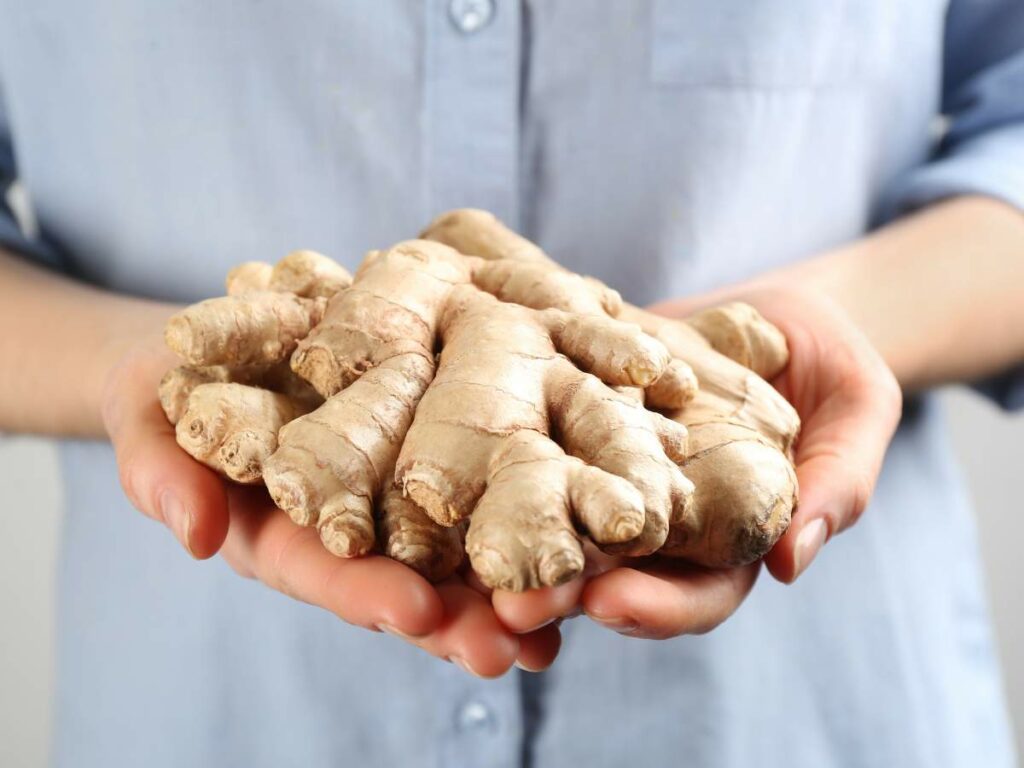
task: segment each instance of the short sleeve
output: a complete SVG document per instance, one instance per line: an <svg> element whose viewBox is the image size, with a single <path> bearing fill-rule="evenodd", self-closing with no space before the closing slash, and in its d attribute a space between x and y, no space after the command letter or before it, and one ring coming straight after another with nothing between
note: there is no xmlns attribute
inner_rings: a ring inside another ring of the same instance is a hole
<svg viewBox="0 0 1024 768"><path fill-rule="evenodd" d="M900 178L883 201L883 221L943 199L961 195L982 195L996 198L1024 212L1024 3L1019 0L952 0L946 22L942 112L949 126L929 161ZM992 380L975 383L975 388L1008 409L1024 408L1024 363Z"/></svg>

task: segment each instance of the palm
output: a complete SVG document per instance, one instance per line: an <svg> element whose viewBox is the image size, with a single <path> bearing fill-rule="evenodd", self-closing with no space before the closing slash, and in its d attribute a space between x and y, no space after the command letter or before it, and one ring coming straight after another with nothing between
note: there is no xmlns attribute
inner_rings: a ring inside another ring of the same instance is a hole
<svg viewBox="0 0 1024 768"><path fill-rule="evenodd" d="M798 411L804 425L794 453L801 498L789 530L764 559L769 570L779 581L791 582L806 568L822 542L855 522L868 501L886 449L900 416L900 392L893 376L866 338L836 306L814 294L777 288L727 296L753 304L786 335L790 348L790 364L774 383ZM508 626L520 630L536 625L547 616L570 613L580 604L589 616L624 634L652 638L707 631L737 610L755 582L760 564L714 571L665 558L627 563L602 559L598 574L586 582L531 594L494 596L497 613ZM677 302L661 307L666 314L687 315L701 302Z"/></svg>

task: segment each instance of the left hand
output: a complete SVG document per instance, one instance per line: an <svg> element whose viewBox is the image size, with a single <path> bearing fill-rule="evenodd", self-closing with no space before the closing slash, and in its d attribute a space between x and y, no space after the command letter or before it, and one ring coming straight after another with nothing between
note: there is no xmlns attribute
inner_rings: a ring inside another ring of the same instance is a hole
<svg viewBox="0 0 1024 768"><path fill-rule="evenodd" d="M901 413L901 391L887 364L842 308L825 297L802 289L765 285L751 291L714 296L715 300L743 300L753 305L785 334L790 348L790 364L772 384L795 406L803 423L795 454L800 500L789 528L763 560L771 574L781 582L791 583L805 571L826 541L855 523L868 504ZM581 611L600 623L630 637L657 638L708 632L733 614L753 587L761 563L728 569L708 569L670 558L619 560L600 555L593 559L593 575L560 587L519 594L495 593L491 598L500 620L515 632L531 631L553 620ZM684 316L709 302L698 299L665 303L653 309L669 316Z"/></svg>

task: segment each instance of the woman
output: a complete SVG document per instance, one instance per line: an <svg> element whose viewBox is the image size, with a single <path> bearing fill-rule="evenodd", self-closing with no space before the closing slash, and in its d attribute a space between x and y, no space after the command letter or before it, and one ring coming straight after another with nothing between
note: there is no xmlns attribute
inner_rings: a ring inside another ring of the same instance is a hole
<svg viewBox="0 0 1024 768"><path fill-rule="evenodd" d="M950 380L978 381L1009 406L1022 402L1024 216L1024 8L1008 0L868 2L580 2L477 0L345 4L142 2L103 11L64 0L1 4L0 67L7 121L4 179L19 177L34 203L38 232L5 211L0 289L0 428L67 435L63 458L67 505L62 558L56 763L63 765L558 765L593 764L998 766L1013 760L981 588L972 522L929 387ZM459 580L434 589L392 561L336 561L256 494L229 489L178 451L154 400L155 383L169 362L157 334L174 303L214 294L229 264L311 246L353 265L364 250L410 236L437 212L464 204L491 209L570 267L602 277L635 302L665 301L669 313L737 294L752 302L787 333L793 360L779 385L799 409L805 425L798 455L802 500L791 529L765 561L773 577L754 582L758 569L614 568L553 592L486 597ZM158 529L127 513L130 501L167 526L195 558L221 554L232 568L194 564ZM548 666L562 652L551 671L482 680L409 647L412 643L481 677ZM817 555L823 543L857 521L874 489L869 515Z"/></svg>

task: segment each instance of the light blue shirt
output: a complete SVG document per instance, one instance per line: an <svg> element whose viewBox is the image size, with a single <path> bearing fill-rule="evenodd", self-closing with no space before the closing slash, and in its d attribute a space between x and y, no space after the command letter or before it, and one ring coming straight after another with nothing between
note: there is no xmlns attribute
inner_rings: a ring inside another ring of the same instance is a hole
<svg viewBox="0 0 1024 768"><path fill-rule="evenodd" d="M602 277L638 303L709 289L848 241L900 211L963 192L989 194L1024 208L1024 4L1010 0L760 0L424 0L349 1L193 0L80 3L63 0L0 0L0 77L5 108L0 173L5 184L17 175L33 201L42 235L27 238L6 209L0 217L0 242L113 290L186 301L217 293L226 267L244 259L273 259L298 246L319 249L351 265L367 250L410 236L440 210L467 205L490 208L571 267ZM581 619L565 623L564 651L550 673L483 682L388 637L372 635L236 576L220 561L197 565L164 530L132 511L119 490L112 452L104 443L70 443L62 450L67 509L61 558L56 763L62 766L577 766L672 765L731 767L911 766L1000 768L1014 761L981 583L974 526L935 404L924 397L909 404L868 514L829 546L800 584L785 588L764 577L736 616L710 635L650 643L624 638ZM1024 400L1020 371L985 385L1007 405Z"/></svg>

